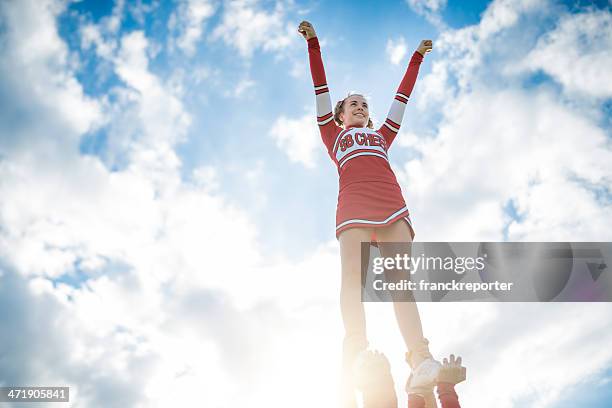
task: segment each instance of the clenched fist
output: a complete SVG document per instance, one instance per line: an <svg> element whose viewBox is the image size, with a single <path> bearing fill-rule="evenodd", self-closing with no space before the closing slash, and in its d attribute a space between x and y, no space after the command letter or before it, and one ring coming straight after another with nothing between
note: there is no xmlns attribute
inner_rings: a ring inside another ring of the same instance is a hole
<svg viewBox="0 0 612 408"><path fill-rule="evenodd" d="M422 40L417 49L417 53L418 51L424 57L426 53L431 51L433 46L432 40Z"/></svg>
<svg viewBox="0 0 612 408"><path fill-rule="evenodd" d="M298 32L307 40L308 40L317 36L316 35L314 28L310 22L306 21L302 21L299 26L298 28Z"/></svg>

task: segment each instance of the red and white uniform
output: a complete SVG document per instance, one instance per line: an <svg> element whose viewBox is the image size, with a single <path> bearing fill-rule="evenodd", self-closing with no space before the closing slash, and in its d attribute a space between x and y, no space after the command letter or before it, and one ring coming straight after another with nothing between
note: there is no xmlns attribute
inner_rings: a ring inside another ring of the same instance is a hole
<svg viewBox="0 0 612 408"><path fill-rule="evenodd" d="M414 53L396 94L386 119L382 126L377 130L366 128L351 127L344 129L336 125L333 119L332 105L322 60L318 39L315 37L308 40L310 66L316 95L317 119L321 136L330 157L337 167L339 175L339 192L336 216L336 238L343 230L353 227L379 227L388 225L403 218L408 222L414 235L408 209L402 195L402 191L390 166L388 156L388 150L399 130L407 102L415 83L423 57L419 52Z"/></svg>

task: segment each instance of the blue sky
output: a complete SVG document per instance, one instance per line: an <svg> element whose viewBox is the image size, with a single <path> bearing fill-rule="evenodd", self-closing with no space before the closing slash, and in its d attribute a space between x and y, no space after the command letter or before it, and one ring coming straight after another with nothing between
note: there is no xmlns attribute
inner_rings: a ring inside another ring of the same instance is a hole
<svg viewBox="0 0 612 408"><path fill-rule="evenodd" d="M599 380L579 387L575 387L563 402L556 405L560 408L580 406L585 406L598 408L601 407L606 407L612 399L612 390L610 390L610 377L612 373L611 370L607 370L604 374L606 379L605 381Z"/></svg>
<svg viewBox="0 0 612 408"><path fill-rule="evenodd" d="M0 3L0 298L5 310L28 310L32 313L0 313L1 323L14 329L0 339L0 350L11 350L0 367L0 382L23 381L39 384L52 380L71 385L77 392L74 406L166 406L180 394L186 403L196 398L199 385L207 384L202 403L215 408L250 404L283 407L304 382L315 382L321 391L298 402L304 406L325 406L332 397L341 328L338 305L339 252L334 233L338 177L317 132L306 44L296 30L300 20L311 20L319 37L333 101L357 90L368 97L376 125L385 115L411 55L421 39L433 39L435 48L425 58L390 159L409 206L418 241L609 241L612 237L612 155L610 140L612 84L612 16L609 2L534 0L461 1L327 2L232 0L75 2L49 0ZM425 329L435 353L462 353L474 377L459 390L467 406L603 406L609 402L611 307L606 304L469 304L456 306L424 304L421 308ZM401 355L401 343L389 312L372 305L371 342L390 355ZM26 362L29 353L42 347L43 338L49 345L38 363ZM407 369L392 359L398 390ZM312 351L295 356L294 347ZM69 355L58 365L57 354Z"/></svg>

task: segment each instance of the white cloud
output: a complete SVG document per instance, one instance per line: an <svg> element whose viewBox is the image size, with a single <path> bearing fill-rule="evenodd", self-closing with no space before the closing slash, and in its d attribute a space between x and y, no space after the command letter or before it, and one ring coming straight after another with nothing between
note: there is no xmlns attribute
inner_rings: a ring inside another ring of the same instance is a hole
<svg viewBox="0 0 612 408"><path fill-rule="evenodd" d="M195 183L206 192L214 192L218 190L220 186L220 183L217 169L212 166L202 166L193 170L192 174Z"/></svg>
<svg viewBox="0 0 612 408"><path fill-rule="evenodd" d="M450 354L461 355L467 370L467 381L456 387L461 405L478 408L496 406L508 408L516 407L519 401L526 406L544 408L553 406L567 397L569 389L579 384L593 380L607 368L612 358L612 351L605 346L612 337L606 317L612 310L609 303L476 303L422 303L418 304L425 335L429 340L432 353L441 358ZM403 358L405 348L390 304L368 304L366 308L369 340L372 347L383 350L389 357L400 406L406 406L405 384L410 372Z"/></svg>
<svg viewBox="0 0 612 408"><path fill-rule="evenodd" d="M551 10L551 2L547 1L531 0L498 0L490 4L486 9L479 24L473 26L466 31L462 30L461 32L469 33L473 28L475 39L479 39L483 40L488 39L504 30L509 29L516 25L521 17L529 13L547 10ZM466 46L470 47L472 43L467 43Z"/></svg>
<svg viewBox="0 0 612 408"><path fill-rule="evenodd" d="M169 29L178 31L178 36L175 38L171 38L170 47L174 46L174 42L187 56L194 56L197 42L200 41L204 31L206 21L213 16L216 10L216 6L211 0L186 0L179 3L176 11L172 13L169 19L168 24Z"/></svg>
<svg viewBox="0 0 612 408"><path fill-rule="evenodd" d="M149 70L147 50L150 43L142 31L134 31L121 37L116 55L111 58L116 75L128 86L124 88L115 88L111 90L117 102L113 104L106 102L108 114L112 120L107 129L108 149L106 153L106 161L109 166L117 165L121 167L126 165L126 160L135 163L160 176L165 178L165 169L181 165L172 147L185 139L187 130L191 122L191 117L185 110L179 96L182 88L171 81L166 85Z"/></svg>
<svg viewBox="0 0 612 408"><path fill-rule="evenodd" d="M0 52L0 89L13 95L10 107L0 106L2 118L11 108L23 113L19 121L2 121L0 128L0 301L2 327L14 335L1 337L0 349L8 351L2 377L15 383L64 383L85 406L165 406L196 401L213 407L258 406L327 406L333 397L341 334L337 302L339 262L335 239L296 259L260 252L258 231L244 209L223 197L223 182L214 166L195 169L189 181L183 181L175 145L185 138L191 123L177 88L149 70L150 41L140 30L124 35L92 32L86 44L100 46L103 38L111 45L99 53L123 82L99 100L86 97L69 63L68 49L57 35L55 3L2 2L0 8L7 28L6 45ZM505 224L512 239L604 240L609 234L610 207L590 193L591 186L610 186L610 155L605 132L579 107L563 101L551 90L508 88L486 80L490 72L478 69L496 34L519 23L521 11L512 19L497 17L505 28L477 28L483 34L464 45L447 40L436 75L442 75L435 92L421 92L420 97L452 88L437 113L443 118L432 139L398 136L405 147L419 151L422 161L409 161L399 173L420 241L428 237L498 239ZM464 355L471 381L458 389L466 406L508 406L515 396L535 399L534 407L550 405L568 387L610 365L610 353L609 304L475 304L467 305L420 305L426 331L436 355L456 351ZM292 161L312 168L321 145L313 113L297 119L279 117L269 133ZM112 161L77 154L80 138L104 116L109 143L104 154L123 156L123 165L116 169ZM375 347L398 335L394 325L368 320ZM509 220L501 208L509 198L515 201L521 220ZM251 182L262 178L263 161L244 175ZM399 391L405 379L405 364L396 381ZM303 383L318 391L303 394ZM567 211L581 215L568 221ZM455 34L471 38L467 30ZM392 350L404 350L397 341ZM510 6L502 15L513 16Z"/></svg>
<svg viewBox="0 0 612 408"><path fill-rule="evenodd" d="M96 49L96 53L102 58L107 59L111 59L116 47L115 43L111 41L105 41L102 35L100 26L89 23L83 25L81 28L81 47L84 49L88 49L95 45Z"/></svg>
<svg viewBox="0 0 612 408"><path fill-rule="evenodd" d="M503 225L510 224L510 239L572 240L572 236L595 240L609 235L610 224L588 222L592 219L609 219L611 208L598 203L595 196L571 179L574 174L596 185L609 185L612 174L608 164L612 159L612 153L607 146L605 133L582 116L559 104L552 95L542 94L536 96L526 92L510 90L493 92L483 90L464 95L445 106L446 113L435 138L412 141L412 147L422 155L422 159L409 161L404 168L401 177L408 191L407 195L413 209L416 232L420 240L436 239L455 240L502 240ZM509 200L514 200L523 221L508 220L503 210ZM582 214L581 218L568 217L567 213Z"/></svg>
<svg viewBox="0 0 612 408"><path fill-rule="evenodd" d="M3 3L0 10L7 21L3 34L8 42L19 42L19 47L4 47L4 53L0 65L0 75L6 80L6 86L14 96L13 104L24 104L22 113L33 111L27 101L33 100L47 108L50 116L49 120L63 121L67 128L68 132L56 135L49 133L45 137L59 137L66 141L79 134L95 128L102 120L100 104L83 94L80 84L73 78L74 68L71 62L72 56L64 43L54 29L54 17L63 11L63 6L55 2L24 2L18 7L10 3ZM0 143L7 144L17 143L20 136L16 134L9 137L0 139ZM37 134L38 138L45 139L43 125ZM31 129L38 127L40 122L29 123Z"/></svg>
<svg viewBox="0 0 612 408"><path fill-rule="evenodd" d="M407 52L407 47L405 39L402 35L398 39L394 40L395 39L390 39L387 41L386 50L387 55L392 64L396 65L401 63Z"/></svg>
<svg viewBox="0 0 612 408"><path fill-rule="evenodd" d="M241 98L247 96L252 88L256 86L256 82L248 78L241 78L238 82L234 88L228 95L234 98Z"/></svg>
<svg viewBox="0 0 612 408"><path fill-rule="evenodd" d="M431 12L437 12L441 11L446 7L447 1L445 0L407 0L407 2L411 8L420 13Z"/></svg>
<svg viewBox="0 0 612 408"><path fill-rule="evenodd" d="M612 96L612 15L606 10L601 10L563 17L555 29L539 39L537 45L528 55L522 63L523 69L535 71L541 70L554 78L563 85L566 90L571 93L578 93L587 97L608 98Z"/></svg>
<svg viewBox="0 0 612 408"><path fill-rule="evenodd" d="M117 86L110 89L99 101L103 108L106 124L106 150L99 154L109 168L123 168L130 162L135 163L163 177L165 166L179 166L178 159L171 146L184 140L191 121L190 115L186 112L180 99L183 89L181 69L176 69L165 83L149 70L149 61L159 50L159 44L152 42L145 36L143 31L133 31L123 35L118 29L119 22L111 24L110 20L114 21L121 15L116 6L111 17L102 17L99 24L85 23L80 27L81 47L87 49L94 46L98 57L96 71L102 67L116 75L126 86Z"/></svg>
<svg viewBox="0 0 612 408"><path fill-rule="evenodd" d="M592 189L608 189L612 181L611 152L606 142L605 132L593 120L592 107L573 103L565 103L554 94L555 90L544 87L521 89L521 72L507 70L500 73L496 68L528 61L531 48L542 42L521 37L520 17L522 12L534 20L548 12L546 7L524 3L501 1L490 4L480 24L442 33L433 69L417 87L415 99L424 113L438 115L439 124L433 137L410 140L407 144L420 154L420 159L407 162L402 175L414 213L417 235L422 239L500 239L505 226L511 239L571 240L573 236L597 240L609 235L610 224L589 222L590 219L610 219L610 202L601 202ZM519 212L520 220L511 220L502 210L512 201ZM511 50L520 49L520 53L500 53L501 41ZM567 217L568 213L589 214L588 218ZM487 177L481 175L484 167Z"/></svg>
<svg viewBox="0 0 612 408"><path fill-rule="evenodd" d="M113 8L111 16L106 17L102 20L105 27L109 32L116 33L118 32L121 26L122 18L125 7L125 0L117 0Z"/></svg>
<svg viewBox="0 0 612 408"><path fill-rule="evenodd" d="M97 25L85 20L79 28L81 32L81 48L86 49L95 46L97 54L104 59L110 59L112 56L117 46L117 37L120 31L125 5L125 0L117 0L113 8L111 15L102 17ZM136 5L129 7L134 10L142 10L143 14L146 9Z"/></svg>
<svg viewBox="0 0 612 408"><path fill-rule="evenodd" d="M281 2L277 2L273 10L267 10L259 7L257 0L230 0L225 3L221 24L214 29L212 39L222 39L227 44L236 48L243 57L249 58L255 50L260 48L266 51L280 51L298 40L294 27L285 21L287 5Z"/></svg>
<svg viewBox="0 0 612 408"><path fill-rule="evenodd" d="M316 123L316 115L312 114L307 114L297 119L292 119L282 116L276 120L269 132L279 148L284 151L289 158L291 162L300 163L308 168L314 168L316 161L316 157L318 149L323 149Z"/></svg>
<svg viewBox="0 0 612 408"><path fill-rule="evenodd" d="M143 0L136 0L131 2L127 5L127 9L130 14L140 25L144 25L146 16L156 10L160 5L158 1L154 0L149 3L143 3Z"/></svg>
<svg viewBox="0 0 612 408"><path fill-rule="evenodd" d="M0 349L11 350L3 365L3 379L12 383L59 383L71 386L71 395L87 406L98 407L187 405L196 400L207 406L228 407L250 404L281 407L302 391L303 384L318 381L317 391L294 403L295 407L322 406L332 398L335 373L324 368L340 351L329 344L339 337L340 323L335 315L326 313L338 288L334 281L328 285L330 271L338 269L334 242L298 259L260 253L258 232L243 210L222 197L215 167L199 168L188 183L181 179L180 162L173 148L185 135L190 122L180 99L149 69L147 37L140 30L119 37L117 46L104 55L122 82L97 101L86 99L74 73L58 57L67 47L56 35L55 15L44 7L36 13L22 10L34 4L2 3L2 17L7 16L9 34L0 59L4 75L0 79L0 88L6 90L16 79L12 75L34 74L18 88L24 99L10 98L12 108L23 111L19 121L2 122L0 168L0 301L2 326L11 328L12 336L2 336ZM104 107L109 138L108 154L127 152L124 165L117 169L95 156L79 155L79 140L92 125L94 119L75 121L75 114L91 105ZM21 39L41 31L50 39L45 48L38 44L37 58L21 54ZM9 151L9 136L18 134L23 144ZM314 334L310 327L316 326L327 334ZM245 177L258 179L257 168ZM60 84L48 80L56 77L66 79ZM48 95L36 94L41 85ZM39 356L34 365L28 354ZM74 106L57 106L73 100Z"/></svg>
<svg viewBox="0 0 612 408"><path fill-rule="evenodd" d="M432 335L444 343L441 347L448 353L459 350L468 369L468 382L457 387L462 405L474 407L498 406L508 408L516 406L517 401L524 401L525 405L544 408L553 406L564 399L569 388L598 374L612 359L612 352L604 347L612 338L612 332L604 322L606 315L612 311L609 304L602 303L596 304L581 303L561 304L506 303L485 305L481 304L464 305L459 312L452 312L446 307L444 319L450 322L459 320L453 331L447 330L442 331L440 326ZM467 338L454 340L452 333L467 330L473 334ZM426 305L441 313L441 305ZM483 309L492 309L483 318L479 316ZM430 316L424 311L425 318L441 318L441 314ZM592 338L594 332L599 334L597 341ZM462 318L461 314L466 313L469 318ZM483 330L490 334L482 337Z"/></svg>
<svg viewBox="0 0 612 408"><path fill-rule="evenodd" d="M535 36L522 36L521 28L517 24L522 15L531 15L543 17L547 14L558 13L549 3L535 0L497 0L488 5L479 23L454 30L450 29L443 30L434 42L434 51L425 58L431 61L432 73L420 79L417 88L426 95L415 101L421 109L436 106L454 98L458 92L467 91L475 87L487 85L493 87L499 83L499 87L520 86L517 82L509 84L504 74L509 72L508 65L512 66L525 57L525 53L534 46ZM517 42L516 46L508 46L510 39ZM475 81L475 76L479 76Z"/></svg>
<svg viewBox="0 0 612 408"><path fill-rule="evenodd" d="M425 62L433 65L429 74L418 81L413 98L420 114L434 126L398 135L398 144L410 149L412 158L397 171L415 226L417 241L499 241L506 237L511 241L608 241L612 236L612 204L604 192L612 188L612 152L605 129L601 126L601 96L606 90L594 91L591 80L606 78L606 74L594 68L584 68L590 77L579 86L573 75L565 77L558 74L572 60L578 67L590 60L601 61L605 52L590 45L607 24L599 12L587 8L576 15L566 15L558 6L545 2L499 0L490 4L477 25L441 32ZM490 406L511 407L518 401L526 401L528 406L549 407L563 399L568 388L597 375L611 363L612 356L604 347L612 333L601 321L611 308L606 304L494 305L465 305L485 314L486 318L462 321L451 328L430 321L454 321L445 305L424 305L423 319L437 353L457 352L463 354L472 376L467 385L459 387L461 400L467 406L482 407ZM530 71L541 68L564 86L561 90L547 83L528 85ZM552 12L559 13L559 24L550 30L545 23ZM545 56L557 55L558 71ZM506 209L511 202L518 215L513 218ZM583 45L573 39L578 37L587 39ZM452 339L458 330L462 333L460 340ZM493 334L485 338L479 333L483 330Z"/></svg>
<svg viewBox="0 0 612 408"><path fill-rule="evenodd" d="M446 0L406 0L407 3L412 10L416 13L423 16L432 24L437 27L441 29L446 28L442 18L440 14L446 6L447 2Z"/></svg>

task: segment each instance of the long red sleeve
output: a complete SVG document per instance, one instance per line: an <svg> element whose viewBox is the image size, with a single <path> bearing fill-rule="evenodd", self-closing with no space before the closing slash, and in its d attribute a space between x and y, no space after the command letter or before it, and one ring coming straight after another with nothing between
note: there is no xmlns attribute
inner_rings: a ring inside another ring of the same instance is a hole
<svg viewBox="0 0 612 408"><path fill-rule="evenodd" d="M442 408L461 408L458 400L458 396L454 388L454 385L450 383L444 383L442 382L437 384L437 392Z"/></svg>
<svg viewBox="0 0 612 408"><path fill-rule="evenodd" d="M313 83L316 88L323 86L327 86L327 82L323 64L321 55L320 46L317 36L308 40L308 47L310 67Z"/></svg>
<svg viewBox="0 0 612 408"><path fill-rule="evenodd" d="M322 59L319 42L317 36L308 40L308 47L310 67L316 98L317 120L322 139L329 152L332 150L336 136L341 130L333 120L333 115L331 101Z"/></svg>
<svg viewBox="0 0 612 408"><path fill-rule="evenodd" d="M423 56L419 52L415 51L412 56L407 69L398 89L397 94L399 94L404 98L403 102L406 103L414 87L418 74L420 66L423 60Z"/></svg>
<svg viewBox="0 0 612 408"><path fill-rule="evenodd" d="M384 136L389 147L399 131L407 102L414 87L418 74L421 62L423 61L423 56L416 50L413 54L403 78L400 84L385 121L379 130Z"/></svg>

